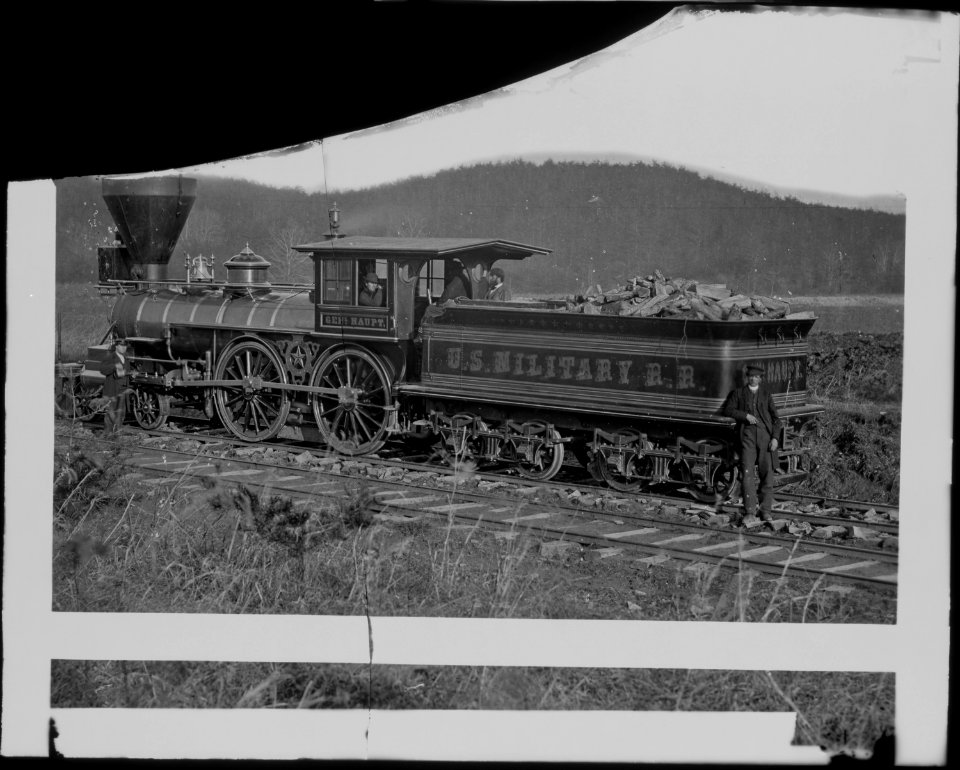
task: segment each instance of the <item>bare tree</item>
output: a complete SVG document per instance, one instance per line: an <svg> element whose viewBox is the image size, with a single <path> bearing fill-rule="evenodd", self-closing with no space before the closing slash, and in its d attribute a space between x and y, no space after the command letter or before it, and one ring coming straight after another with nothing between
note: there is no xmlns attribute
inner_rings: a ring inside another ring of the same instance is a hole
<svg viewBox="0 0 960 770"><path fill-rule="evenodd" d="M875 246L872 256L875 266L876 272L879 276L884 277L890 269L894 259L894 249L889 243L881 242Z"/></svg>
<svg viewBox="0 0 960 770"><path fill-rule="evenodd" d="M312 281L312 264L310 258L303 254L294 250L294 246L308 242L310 238L308 228L293 220L288 220L285 224L276 228L271 231L267 257L271 264L270 274L272 283L308 283Z"/></svg>
<svg viewBox="0 0 960 770"><path fill-rule="evenodd" d="M427 228L427 219L425 216L412 213L402 218L395 230L397 236L404 237L419 237L425 235Z"/></svg>
<svg viewBox="0 0 960 770"><path fill-rule="evenodd" d="M179 244L184 251L194 256L205 252L208 257L222 242L224 235L223 221L221 215L211 209L198 207L193 210L187 220L179 240Z"/></svg>
<svg viewBox="0 0 960 770"><path fill-rule="evenodd" d="M823 290L829 294L844 294L844 284L850 270L849 256L836 241L831 247L826 247L822 253L822 268L824 276L821 280L824 285ZM850 281L846 280L847 292L851 288Z"/></svg>

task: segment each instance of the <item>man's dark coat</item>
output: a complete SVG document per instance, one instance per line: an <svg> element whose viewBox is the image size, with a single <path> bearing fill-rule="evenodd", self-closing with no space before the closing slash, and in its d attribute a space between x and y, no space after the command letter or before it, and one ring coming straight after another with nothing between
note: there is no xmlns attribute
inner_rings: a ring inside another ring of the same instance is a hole
<svg viewBox="0 0 960 770"><path fill-rule="evenodd" d="M382 287L378 287L372 294L365 287L361 290L358 299L358 304L362 306L375 307L384 307L384 293Z"/></svg>
<svg viewBox="0 0 960 770"><path fill-rule="evenodd" d="M511 295L505 284L501 282L497 287L488 289L485 299L489 300L500 301L511 301Z"/></svg>
<svg viewBox="0 0 960 770"><path fill-rule="evenodd" d="M122 359L117 351L113 349L99 367L100 372L105 375L103 390L103 396L111 398L121 395L128 384L128 379L126 375L118 376L116 369L116 365L121 363ZM126 365L123 370L126 371Z"/></svg>
<svg viewBox="0 0 960 770"><path fill-rule="evenodd" d="M757 406L755 416L771 438L778 438L782 425L773 400L773 396L762 383L757 393ZM742 443L744 429L749 426L746 418L750 395L749 387L745 385L732 391L728 396L722 411L725 416L733 418L737 421L739 428L739 437Z"/></svg>

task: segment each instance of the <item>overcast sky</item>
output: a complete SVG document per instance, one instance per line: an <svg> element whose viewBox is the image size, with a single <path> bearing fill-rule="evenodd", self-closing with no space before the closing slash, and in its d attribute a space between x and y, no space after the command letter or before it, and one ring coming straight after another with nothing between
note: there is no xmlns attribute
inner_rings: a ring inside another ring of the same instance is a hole
<svg viewBox="0 0 960 770"><path fill-rule="evenodd" d="M190 171L242 176L269 184L332 191L365 187L490 159L587 157L625 159L654 159L786 190L805 190L847 196L903 195L913 153L905 138L915 133L915 122L943 119L942 83L950 51L943 51L944 27L936 18L901 12L833 12L817 9L747 13L709 10L695 13L681 8L611 47L509 87L387 125L335 137L318 137L315 144L238 161L198 167Z"/></svg>

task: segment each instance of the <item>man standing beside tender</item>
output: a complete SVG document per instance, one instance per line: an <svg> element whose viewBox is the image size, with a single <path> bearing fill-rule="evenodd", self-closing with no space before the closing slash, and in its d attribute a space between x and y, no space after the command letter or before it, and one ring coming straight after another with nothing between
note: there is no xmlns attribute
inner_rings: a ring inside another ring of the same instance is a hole
<svg viewBox="0 0 960 770"><path fill-rule="evenodd" d="M757 483L759 474L759 507L760 519L765 522L772 521L773 481L777 459L778 441L776 437L780 433L782 424L773 401L773 396L762 383L763 369L756 366L748 366L746 372L746 385L735 389L728 395L723 408L723 415L737 420L742 475L744 515L748 518L757 516L758 498Z"/></svg>

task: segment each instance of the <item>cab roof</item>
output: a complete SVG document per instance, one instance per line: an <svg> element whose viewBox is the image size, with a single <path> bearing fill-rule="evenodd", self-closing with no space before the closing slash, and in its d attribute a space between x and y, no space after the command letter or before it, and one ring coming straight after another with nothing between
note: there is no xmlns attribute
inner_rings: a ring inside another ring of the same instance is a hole
<svg viewBox="0 0 960 770"><path fill-rule="evenodd" d="M407 238L399 237L345 236L322 241L294 246L295 251L309 253L318 258L355 258L365 256L383 259L403 259L416 258L439 259L468 256L487 257L492 260L509 259L520 260L535 255L545 255L551 253L550 249L517 243L501 239L478 238L430 237Z"/></svg>

